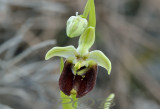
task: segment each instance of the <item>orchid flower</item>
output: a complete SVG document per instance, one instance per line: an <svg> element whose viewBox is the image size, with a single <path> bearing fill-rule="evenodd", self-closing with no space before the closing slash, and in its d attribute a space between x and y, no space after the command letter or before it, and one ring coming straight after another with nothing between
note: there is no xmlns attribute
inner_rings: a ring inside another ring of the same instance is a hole
<svg viewBox="0 0 160 109"><path fill-rule="evenodd" d="M64 47L54 47L46 53L45 59L47 60L53 57L57 56L61 57L66 58L66 60L64 64L64 67L59 79L59 86L61 91L65 94L69 96L74 93L78 99L79 98L85 95L92 90L95 85L96 81L97 75L98 66L105 68L108 72L109 75L111 71L111 64L110 60L106 57L104 53L99 50L89 51L89 50L94 43L95 41L95 15L94 2L93 0L89 0L89 3L91 3L91 6L90 11L86 11L82 16L75 15L77 16L70 18L67 22L67 32L70 36L68 37L76 37L77 35L81 35L79 41L78 47L76 48L72 45ZM89 18L89 22L88 24L86 17L87 19L88 14L90 14Z"/></svg>
<svg viewBox="0 0 160 109"><path fill-rule="evenodd" d="M93 45L95 38L95 28L93 27L88 27L85 31L81 36L79 41L79 45L77 49L73 46L72 45L64 47L54 47L50 50L47 53L45 59L47 60L55 56L63 57L66 58L66 61L65 61L63 70L59 80L59 86L61 90L62 91L67 95L69 96L71 94L76 94L76 95L78 98L83 96L92 90L95 84L96 79L97 75L97 65L98 65L105 68L107 70L109 75L111 70L111 65L110 61L104 54L104 53L99 50L96 50L89 52L90 47Z"/></svg>

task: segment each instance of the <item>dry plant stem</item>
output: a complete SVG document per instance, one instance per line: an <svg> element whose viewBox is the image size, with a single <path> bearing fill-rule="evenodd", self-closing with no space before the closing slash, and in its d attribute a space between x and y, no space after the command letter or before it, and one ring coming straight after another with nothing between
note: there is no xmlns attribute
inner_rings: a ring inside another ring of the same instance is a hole
<svg viewBox="0 0 160 109"><path fill-rule="evenodd" d="M120 63L116 63L117 68L116 66L115 70L116 68L115 72L118 72L114 74L114 76L113 81L112 79L114 86L113 84L114 89L114 93L115 92L117 96L116 98L118 103L118 107L121 109L130 109L130 103L128 97L125 95L129 95L129 91L128 89L130 84L129 83L130 78L129 75L125 74L124 72L125 72Z"/></svg>
<svg viewBox="0 0 160 109"><path fill-rule="evenodd" d="M22 40L24 36L24 35L30 28L33 24L31 19L30 19L26 21L26 24L25 22L15 36L11 39L7 41L0 46L0 54L4 52L6 50L13 47L13 45L16 49L18 47L16 47L21 41L22 43Z"/></svg>
<svg viewBox="0 0 160 109"><path fill-rule="evenodd" d="M124 18L118 17L114 15L110 17L106 16L105 15L104 21L106 24L110 26L110 28L114 29L114 30L120 34L121 34L121 36L127 39L134 41L134 42L146 47L151 49L155 51L159 50L158 49L158 44L159 44L158 40L156 40L151 36L148 34L146 34L142 28L140 28L137 26L133 24L131 24L125 21ZM148 38L146 38L142 37L144 36ZM118 19L119 22L117 22ZM128 32L125 31L128 30ZM115 24L116 21L116 25ZM121 28L122 27L124 28Z"/></svg>
<svg viewBox="0 0 160 109"><path fill-rule="evenodd" d="M20 78L22 78L26 76L32 75L31 79L34 79L32 80L42 82L46 81L47 83L47 80L41 79L46 75L48 75L51 71L52 73L52 70L57 68L58 66L58 65L54 63L56 62L57 64L57 61L48 63L45 62L47 61L39 61L41 62L37 62L30 64L28 64L24 66L12 66L12 70L7 71L3 71L2 69L2 72L5 72L0 75L1 79L0 77L0 85L6 85L10 83L14 82L18 80L20 80ZM56 75L55 73L55 78L49 79L48 81L56 82L57 80ZM13 78L11 79L8 78ZM38 68L38 72L37 70ZM44 73L45 72L47 73Z"/></svg>
<svg viewBox="0 0 160 109"><path fill-rule="evenodd" d="M55 2L51 1L53 2L44 1L40 1L32 0L34 1L30 0L28 1L22 0L24 1L18 0L0 0L1 3L5 3L7 5L17 6L28 7L33 8L39 11L43 11L41 10L46 11L48 11L62 13L66 13L66 12L68 9L62 4Z"/></svg>
<svg viewBox="0 0 160 109"><path fill-rule="evenodd" d="M3 88L2 86L0 89L0 95L9 95L18 96L22 98L23 98L23 100L27 101L25 102L31 101L31 97L29 96L32 96L28 94L25 90L17 88L11 88L7 87L9 88L5 87Z"/></svg>
<svg viewBox="0 0 160 109"><path fill-rule="evenodd" d="M128 100L130 99L129 96L126 95L129 95L130 81L130 75L128 75L121 65L117 60L115 57L115 60L112 60L113 62L115 61L115 70L114 68L112 72L115 72L111 74L111 84L112 84L111 88L115 94L116 96L115 103L116 101L116 107L117 105L118 109L130 109L131 105L130 101Z"/></svg>
<svg viewBox="0 0 160 109"><path fill-rule="evenodd" d="M118 59L122 62L124 61L123 65L124 65L126 69L132 73L133 77L135 77L137 81L147 89L146 92L150 93L150 96L151 94L153 98L160 103L160 96L159 92L160 88L158 81L155 80L152 76L147 73L149 71L145 70L147 69L143 67L142 64L140 64L133 54L131 50L125 45L122 45L121 48L121 52L119 53L123 53L118 55L114 54L116 56L117 56ZM118 56L124 56L123 58ZM125 57L129 57L127 59L127 61ZM116 46L115 48L117 48Z"/></svg>
<svg viewBox="0 0 160 109"><path fill-rule="evenodd" d="M4 69L2 70L0 75L1 75L2 78L2 75L6 73L6 72L10 72L9 68L10 70L12 67L12 71L14 69L20 69L16 67L15 64L19 63L21 61L30 54L34 51L40 49L44 48L45 47L50 45L54 45L55 43L55 41L53 40L48 40L50 41L46 41L36 45L28 49L20 54L16 57L11 60L7 61L2 61L2 60L0 61L4 63L1 65L1 69L2 68Z"/></svg>
<svg viewBox="0 0 160 109"><path fill-rule="evenodd" d="M160 103L160 95L158 91L160 90L160 87L158 81L157 81L150 75L146 73L149 72L145 69L144 68L135 57L133 54L133 51L126 47L128 46L127 44L123 45L122 44L124 43L118 42L113 42L111 43L116 43L117 46L114 45L110 43L112 41L107 41L109 42L108 44L106 43L107 46L109 43L113 46L110 48L114 49L121 48L121 47L126 51L119 51L119 54L117 55L113 50L112 52L117 59L124 64L125 68L132 73L133 77L136 78L137 81L146 88L146 92L150 93L150 95ZM140 28L133 24L127 23L129 22L124 21L124 18L120 16L116 17L117 16L113 14L112 16L105 16L105 18L103 19L105 23L107 24L103 26L106 28L109 26L110 31L112 31L112 35L110 34L111 36L115 35L120 37L124 37L128 39L127 40L137 43L145 47L155 51L159 50L158 41L148 34L141 28ZM119 57L120 56L128 57L127 59L131 59L129 60L125 60L125 58ZM129 29L131 31L127 32L125 31ZM129 63L132 62L132 65L125 63ZM112 38L111 38L110 40L116 40ZM144 36L147 36L147 38L142 37ZM122 46L125 46L124 49ZM117 19L118 17L118 21ZM120 44L121 46L119 46ZM156 43L153 43L154 42ZM136 66L133 66L134 65Z"/></svg>
<svg viewBox="0 0 160 109"><path fill-rule="evenodd" d="M148 71L144 68L143 67L134 56L132 52L127 46L128 45L122 45L123 50L121 51L124 51L120 53L123 53L120 55L124 56L124 58L120 57L118 57L122 62L122 60L125 61L124 65L129 72L130 70L132 74L137 80L137 82L138 80L140 84L144 85L147 90L145 91L148 91L160 104L160 96L159 92L160 88L159 83L154 79L153 78L151 75L147 74ZM131 62L132 62L132 65L128 64ZM128 60L127 61L125 57L127 57ZM124 53L126 54L123 54ZM135 66L132 66L133 65Z"/></svg>
<svg viewBox="0 0 160 109"><path fill-rule="evenodd" d="M56 43L55 40L49 40L44 42L43 42L32 47L28 49L19 55L14 58L15 59L13 59L9 61L11 62L7 63L8 67L9 67L17 63L26 57L34 51L39 49L43 49L42 48L50 45L54 45Z"/></svg>
<svg viewBox="0 0 160 109"><path fill-rule="evenodd" d="M147 73L146 74L147 70L145 69L143 69L142 65L141 65L131 53L132 52L127 52L127 56L128 56L130 60L127 61L133 61L131 62L135 65L133 66L131 65L126 63L125 65L126 69L131 70L133 71L131 72L134 77L135 77L137 81L147 89L146 91L149 93L150 93L150 95L160 103L160 92L159 94L160 87L159 83L154 79L153 78L152 76Z"/></svg>
<svg viewBox="0 0 160 109"><path fill-rule="evenodd" d="M160 103L160 96L159 92L160 88L159 84L155 79L154 80L152 76L148 74L146 68L143 68L143 67L134 56L132 52L125 46L127 45L122 45L122 49L121 47L122 52L119 53L123 53L119 55L113 54L121 61L125 61L125 63L123 63L123 64L127 70L131 72L133 76L134 77L135 77L137 81L147 89L146 92L150 93L150 95ZM124 56L123 58L118 56ZM127 59L127 61L125 57L129 57Z"/></svg>

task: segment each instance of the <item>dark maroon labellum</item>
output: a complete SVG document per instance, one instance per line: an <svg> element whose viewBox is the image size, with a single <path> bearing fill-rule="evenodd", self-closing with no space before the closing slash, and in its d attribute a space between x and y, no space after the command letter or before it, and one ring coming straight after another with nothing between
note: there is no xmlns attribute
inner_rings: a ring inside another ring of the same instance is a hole
<svg viewBox="0 0 160 109"><path fill-rule="evenodd" d="M67 96L71 95L71 91L74 89L75 92L76 90L76 97L79 98L85 95L92 90L95 85L96 81L97 73L97 65L93 65L88 67L86 72L82 75L84 76L78 75L74 75L72 71L73 64L70 62L66 61L64 64L64 67L61 75L59 79L59 86L61 90L64 94L69 95ZM80 68L79 70L81 70Z"/></svg>

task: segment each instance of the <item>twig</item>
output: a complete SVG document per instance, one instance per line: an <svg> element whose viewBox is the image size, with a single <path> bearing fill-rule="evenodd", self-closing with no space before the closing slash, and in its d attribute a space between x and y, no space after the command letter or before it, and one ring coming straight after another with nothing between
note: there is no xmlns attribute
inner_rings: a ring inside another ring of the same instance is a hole
<svg viewBox="0 0 160 109"><path fill-rule="evenodd" d="M17 48L16 45L18 45L22 40L24 35L29 29L32 25L33 24L31 19L30 19L26 21L26 24L25 22L15 36L11 39L10 39L4 43L0 46L0 54L4 52L6 50L14 46L16 48Z"/></svg>
<svg viewBox="0 0 160 109"><path fill-rule="evenodd" d="M50 45L53 45L57 42L54 40L48 40L50 41L46 41L36 45L30 48L29 48L17 56L13 59L8 62L7 63L8 66L6 67L9 67L13 65L14 65L19 62L24 58L28 56L30 54L36 50L37 50Z"/></svg>

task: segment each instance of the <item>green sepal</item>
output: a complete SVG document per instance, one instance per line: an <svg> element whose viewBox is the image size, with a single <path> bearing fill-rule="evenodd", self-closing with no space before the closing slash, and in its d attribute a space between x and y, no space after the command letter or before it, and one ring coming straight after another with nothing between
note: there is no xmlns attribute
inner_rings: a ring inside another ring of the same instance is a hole
<svg viewBox="0 0 160 109"><path fill-rule="evenodd" d="M84 55L88 54L89 49L90 49L93 44L95 40L95 28L90 26L90 28L89 26L81 36L79 40L79 45L77 49L78 53L79 51L80 56L84 56Z"/></svg>
<svg viewBox="0 0 160 109"><path fill-rule="evenodd" d="M106 69L107 71L108 69L108 73L110 76L111 68L111 63L109 59L104 55L104 53L98 50L93 50L95 51L90 52L88 59L88 60L92 60L95 61L98 65Z"/></svg>
<svg viewBox="0 0 160 109"><path fill-rule="evenodd" d="M62 73L64 66L64 62L62 57L60 60L60 75Z"/></svg>
<svg viewBox="0 0 160 109"><path fill-rule="evenodd" d="M54 47L50 50L48 51L45 57L45 60L47 60L55 56L64 57L64 58L75 57L76 52L76 48L75 50L74 46L67 46L65 47Z"/></svg>

